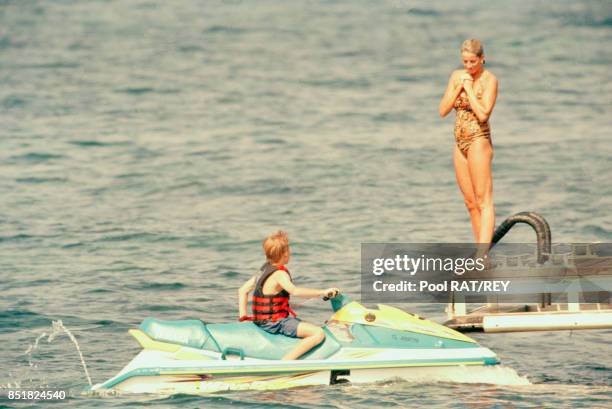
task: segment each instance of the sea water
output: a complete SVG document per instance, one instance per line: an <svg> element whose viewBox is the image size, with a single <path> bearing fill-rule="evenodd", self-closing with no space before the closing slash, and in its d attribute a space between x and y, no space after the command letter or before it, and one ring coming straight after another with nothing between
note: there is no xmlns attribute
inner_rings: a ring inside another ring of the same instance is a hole
<svg viewBox="0 0 612 409"><path fill-rule="evenodd" d="M518 211L537 211L550 222L555 243L612 240L610 141L612 7L609 2L363 1L62 1L0 1L0 175L0 385L47 386L69 389L73 397L64 404L85 407L211 407L229 405L254 407L511 406L610 407L612 390L611 331L599 331L478 335L474 338L497 353L504 364L531 385L501 385L419 381L218 395L211 397L91 397L78 394L89 386L73 343L64 335L24 353L55 320L61 320L77 339L95 384L113 376L139 349L127 332L145 317L234 321L238 313L236 290L262 263L260 241L279 227L289 232L293 251L290 267L298 284L313 287L336 286L358 299L361 242L471 242L469 218L453 176L453 115L441 120L436 109L452 69L460 68L459 47L464 38L480 38L485 46L487 68L499 78L499 97L491 121L495 155L493 169L497 222ZM326 302L311 302L298 311L302 317L320 325L331 313ZM399 306L442 321L443 305ZM533 241L529 227L516 227L507 239ZM502 371L490 380L494 384L508 374Z"/></svg>

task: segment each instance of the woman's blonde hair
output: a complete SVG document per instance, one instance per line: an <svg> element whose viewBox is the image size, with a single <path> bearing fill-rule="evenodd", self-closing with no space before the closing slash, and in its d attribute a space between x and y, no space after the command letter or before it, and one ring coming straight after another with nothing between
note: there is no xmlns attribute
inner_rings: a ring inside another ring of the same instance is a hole
<svg viewBox="0 0 612 409"><path fill-rule="evenodd" d="M272 263L276 263L280 261L287 253L289 249L289 244L288 235L283 231L279 230L269 236L263 240L262 245L265 254L268 261Z"/></svg>
<svg viewBox="0 0 612 409"><path fill-rule="evenodd" d="M481 42L479 40L475 39L468 39L463 42L461 49L461 53L462 52L466 51L472 53L479 57L481 57L484 53L484 49Z"/></svg>

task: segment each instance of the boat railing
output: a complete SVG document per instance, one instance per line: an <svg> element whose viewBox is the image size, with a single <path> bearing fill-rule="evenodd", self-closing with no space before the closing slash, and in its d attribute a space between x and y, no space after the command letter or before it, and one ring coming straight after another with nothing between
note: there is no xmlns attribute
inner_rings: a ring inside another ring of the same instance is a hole
<svg viewBox="0 0 612 409"><path fill-rule="evenodd" d="M583 307L592 309L593 305L581 305L581 300L586 300L589 287L582 287L583 279L594 279L601 284L605 276L612 276L612 255L602 243L552 244L550 227L543 217L533 212L521 212L507 218L495 231L492 242L491 249L518 223L528 224L535 230L537 242L534 251L528 252L531 248L527 245L525 253L518 247L518 254L503 254L503 251L495 252L491 266L497 276L505 276L521 280L533 280L557 278L568 283L556 297L566 310L572 312L580 312ZM466 295L459 293L451 293L447 311L449 319L468 316ZM534 296L539 298L538 311L554 310L552 290L542 291L543 287L534 286ZM495 310L499 304L509 301L502 296L487 298L486 310ZM597 302L596 307L599 311L604 306L609 310L609 292L605 295L606 291L597 291L597 299L605 300ZM483 312L483 306L473 312ZM606 255L597 254L601 248ZM557 305L557 310L561 309L561 305ZM609 283L603 287L608 288ZM505 309L510 309L509 304Z"/></svg>

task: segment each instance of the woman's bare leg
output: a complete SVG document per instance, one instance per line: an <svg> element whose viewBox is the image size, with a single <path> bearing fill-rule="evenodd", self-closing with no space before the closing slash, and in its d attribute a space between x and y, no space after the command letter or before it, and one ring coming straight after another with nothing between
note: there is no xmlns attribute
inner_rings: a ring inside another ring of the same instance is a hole
<svg viewBox="0 0 612 409"><path fill-rule="evenodd" d="M480 213L480 229L478 230L477 243L490 243L492 239L495 222L495 213L493 201L493 194L492 171L491 167L493 155L493 148L489 139L485 138L477 138L472 143L468 152L468 164L469 172L477 207Z"/></svg>
<svg viewBox="0 0 612 409"><path fill-rule="evenodd" d="M297 329L297 334L298 338L303 338L294 349L285 355L282 359L285 360L295 360L319 344L326 338L322 328L306 322L299 322Z"/></svg>
<svg viewBox="0 0 612 409"><path fill-rule="evenodd" d="M459 187L463 195L465 204L469 212L474 235L477 242L478 240L481 228L481 218L480 209L478 208L468 165L468 160L455 144L453 157L456 179Z"/></svg>

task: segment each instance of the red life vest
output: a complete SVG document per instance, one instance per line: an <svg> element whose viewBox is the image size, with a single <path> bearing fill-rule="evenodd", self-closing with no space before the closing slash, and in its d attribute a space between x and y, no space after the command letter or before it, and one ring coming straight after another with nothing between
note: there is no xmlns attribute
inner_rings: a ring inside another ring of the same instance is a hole
<svg viewBox="0 0 612 409"><path fill-rule="evenodd" d="M274 266L267 261L261 268L262 273L257 281L252 298L253 321L265 321L267 320L276 321L286 317L290 314L295 317L296 315L289 305L290 294L284 289L275 294L267 295L263 294L263 287L266 281L272 274L278 270L283 270L291 277L289 270L284 265L278 266Z"/></svg>

